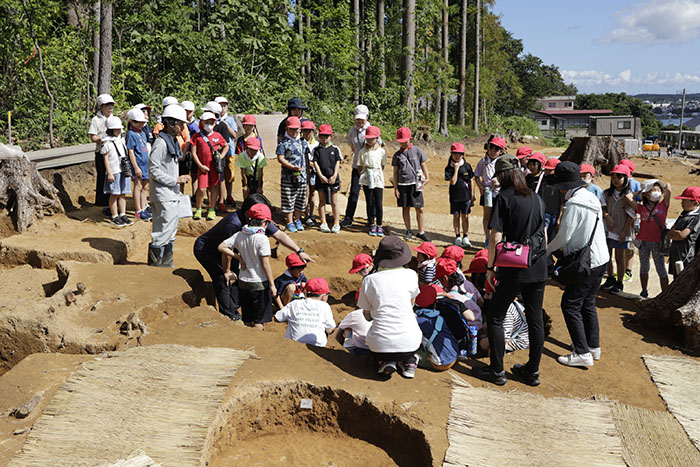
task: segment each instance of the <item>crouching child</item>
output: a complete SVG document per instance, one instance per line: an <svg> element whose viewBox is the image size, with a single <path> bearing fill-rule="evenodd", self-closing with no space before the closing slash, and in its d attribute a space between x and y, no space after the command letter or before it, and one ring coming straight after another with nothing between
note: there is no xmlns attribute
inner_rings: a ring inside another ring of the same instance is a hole
<svg viewBox="0 0 700 467"><path fill-rule="evenodd" d="M276 322L287 322L286 338L299 342L316 346L325 347L327 343L327 336L332 333L336 325L331 309L327 302L330 291L327 281L322 278L313 278L306 283L305 288L307 299L293 300L275 314Z"/></svg>

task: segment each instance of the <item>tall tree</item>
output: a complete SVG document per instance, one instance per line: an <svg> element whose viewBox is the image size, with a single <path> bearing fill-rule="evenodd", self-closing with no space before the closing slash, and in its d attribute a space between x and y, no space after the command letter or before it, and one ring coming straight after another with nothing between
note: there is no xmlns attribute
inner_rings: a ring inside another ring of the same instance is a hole
<svg viewBox="0 0 700 467"><path fill-rule="evenodd" d="M94 20L93 33L93 80L94 88L96 91L99 87L100 57L100 18L101 6L99 1L96 1L93 7Z"/></svg>
<svg viewBox="0 0 700 467"><path fill-rule="evenodd" d="M113 7L112 0L101 0L100 27L100 59L98 89L98 94L111 93L112 61L112 29Z"/></svg>
<svg viewBox="0 0 700 467"><path fill-rule="evenodd" d="M460 47L459 70L459 81L458 106L458 123L463 129L465 125L466 97L466 71L467 49L467 18L468 0L461 0L460 7L461 24L460 33Z"/></svg>
<svg viewBox="0 0 700 467"><path fill-rule="evenodd" d="M305 50L306 46L304 40L304 17L302 9L302 0L296 0L296 12L297 34L298 32L300 42ZM304 51L302 53L304 60L302 63L302 66L300 70L302 77L306 77L306 68L305 59L306 55Z"/></svg>
<svg viewBox="0 0 700 467"><path fill-rule="evenodd" d="M475 27L475 47L476 55L474 65L474 100L472 129L478 133L479 129L479 90L480 72L481 50L481 0L476 0Z"/></svg>
<svg viewBox="0 0 700 467"><path fill-rule="evenodd" d="M379 52L379 88L386 88L386 65L385 50L386 52L385 43L385 0L377 0L376 5L376 17L377 31L380 43Z"/></svg>
<svg viewBox="0 0 700 467"><path fill-rule="evenodd" d="M443 71L445 76L449 68L449 0L444 0L442 11L442 30L441 45L443 57ZM448 136L448 112L449 96L447 90L447 89L440 88L441 98L439 113L439 133L444 136Z"/></svg>
<svg viewBox="0 0 700 467"><path fill-rule="evenodd" d="M361 26L360 7L360 0L353 0L354 25L355 31L355 61L354 84L354 103L358 105L360 98L360 89L359 68L358 64L360 59L360 30Z"/></svg>
<svg viewBox="0 0 700 467"><path fill-rule="evenodd" d="M415 119L415 85L414 81L415 63L416 30L415 17L415 10L416 4L415 0L404 0L403 35L403 80L405 89L403 95L403 104L409 108L411 122Z"/></svg>

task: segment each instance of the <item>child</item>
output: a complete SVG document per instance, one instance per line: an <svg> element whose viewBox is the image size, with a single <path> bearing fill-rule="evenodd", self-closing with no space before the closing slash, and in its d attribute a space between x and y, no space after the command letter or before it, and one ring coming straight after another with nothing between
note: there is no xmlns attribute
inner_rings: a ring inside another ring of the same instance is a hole
<svg viewBox="0 0 700 467"><path fill-rule="evenodd" d="M305 213L307 189L306 184L306 157L308 153L307 141L299 137L301 123L299 117L291 116L286 118L286 126L287 130L283 138L279 143L276 151L277 159L281 166L281 211L285 214L288 232L292 233L305 230L300 217Z"/></svg>
<svg viewBox="0 0 700 467"><path fill-rule="evenodd" d="M291 301L295 299L304 298L304 286L308 282L303 270L308 266L295 252L286 257L285 262L287 269L283 274L276 278L274 282L277 292L275 298L278 308L281 309Z"/></svg>
<svg viewBox="0 0 700 467"><path fill-rule="evenodd" d="M148 172L149 152L146 134L142 130L146 122L145 114L140 110L133 108L127 114L130 122L128 131L126 137L126 145L131 163L134 170L134 187L133 194L135 209L135 218L143 220L148 220L153 216L146 210L147 202L149 178Z"/></svg>
<svg viewBox="0 0 700 467"><path fill-rule="evenodd" d="M608 230L607 241L610 254L612 259L614 249L614 256L617 267L617 281L613 273L613 261L608 262L608 278L600 289L614 293L620 293L623 289L623 278L626 268L625 252L629 249L633 234L633 225L636 215L636 204L632 198L632 194L629 184L629 170L626 166L619 164L611 170L611 183L609 188L605 190L602 203L604 215Z"/></svg>
<svg viewBox="0 0 700 467"><path fill-rule="evenodd" d="M320 230L324 232L340 233L340 218L339 220L338 192L340 188L340 181L339 172L342 159L342 155L339 148L331 143L332 128L329 124L324 124L319 126L319 145L313 149L311 158L315 171L313 174L316 178L316 190L319 195L319 218L321 223ZM326 205L330 201L334 222L332 229L329 229L326 219Z"/></svg>
<svg viewBox="0 0 700 467"><path fill-rule="evenodd" d="M326 280L322 278L312 278L306 285L307 298L292 301L274 315L277 322L288 322L285 338L299 342L316 346L325 347L327 343L327 335L331 334L336 326L331 309L327 302L330 291Z"/></svg>
<svg viewBox="0 0 700 467"><path fill-rule="evenodd" d="M358 309L347 314L340 323L335 334L336 340L351 353L355 355L371 355L365 339L368 332L371 327L371 322L367 321L362 310Z"/></svg>
<svg viewBox="0 0 700 467"><path fill-rule="evenodd" d="M202 218L202 207L205 191L207 192L209 204L206 220L214 220L216 216L215 208L219 197L220 174L215 170L213 153L217 151L220 157L225 157L228 151L228 145L223 136L214 130L216 118L212 112L204 112L200 118L200 131L192 137L191 148L193 160L198 168L196 199L196 210L192 219L198 220Z"/></svg>
<svg viewBox="0 0 700 467"><path fill-rule="evenodd" d="M596 173L594 166L589 164L581 164L580 168L581 178L586 184L587 190L593 193L597 196L599 200L603 200L603 191L600 187L593 183Z"/></svg>
<svg viewBox="0 0 700 467"><path fill-rule="evenodd" d="M667 234L672 241L669 258L669 265L674 278L681 272L676 266L676 262L681 262L685 268L694 257L696 252L695 249L700 230L700 195L700 187L689 187L684 190L680 196L675 196L674 199L680 199L683 211Z"/></svg>
<svg viewBox="0 0 700 467"><path fill-rule="evenodd" d="M529 188L540 195L543 191L544 180L544 167L546 163L546 158L541 153L535 152L528 157L528 161L526 165L528 172L526 176L526 182Z"/></svg>
<svg viewBox="0 0 700 467"><path fill-rule="evenodd" d="M434 282L436 265L437 249L433 243L429 242L424 242L417 247L412 248L417 252L416 258L418 263L419 284L430 284Z"/></svg>
<svg viewBox="0 0 700 467"><path fill-rule="evenodd" d="M106 119L106 135L102 140L101 152L103 156L106 173L104 185L104 193L109 195L109 207L113 225L120 227L134 224L126 215L126 195L131 193L131 171L126 146L121 135L123 127L120 117L111 116Z"/></svg>
<svg viewBox="0 0 700 467"><path fill-rule="evenodd" d="M397 141L401 147L392 157L394 193L398 201L398 206L402 207L403 218L406 229L405 239L410 240L413 236L411 229L410 208L415 207L418 227L417 238L426 242L430 241L424 230L424 219L423 214L424 210L423 189L429 182L429 173L426 165L427 159L422 150L411 143L411 132L409 128L404 127L397 129Z"/></svg>
<svg viewBox="0 0 700 467"><path fill-rule="evenodd" d="M447 258L439 258L436 265L435 274L439 284L446 293L447 296L462 303L466 309L461 313L469 326L476 326L478 329L482 327L482 314L481 309L477 302L460 293L460 287L463 283L462 277L458 274L458 270L454 260Z"/></svg>
<svg viewBox="0 0 700 467"><path fill-rule="evenodd" d="M265 323L271 321L272 315L272 305L271 296L277 295L269 259L271 252L269 240L264 231L271 220L271 211L267 205L259 203L252 206L247 213L248 223L238 232L220 244L218 249L222 254L222 262L225 278L229 284L236 280L236 274L231 271L231 259L236 259L241 266L237 284L239 291L239 299L244 324L262 331Z"/></svg>
<svg viewBox="0 0 700 467"><path fill-rule="evenodd" d="M521 168L527 176L530 172L527 166L530 157L533 153L533 150L527 146L523 146L518 148L516 152L516 156L520 162Z"/></svg>
<svg viewBox="0 0 700 467"><path fill-rule="evenodd" d="M248 138L252 136L256 137L260 142L261 151L263 146L262 141L260 137L256 132L256 119L255 115L248 114L243 117L242 121L243 127L243 135L239 136L236 141L235 151L236 155L242 153L245 149L245 143Z"/></svg>
<svg viewBox="0 0 700 467"><path fill-rule="evenodd" d="M493 206L493 197L498 193L498 185L494 186L495 168L496 160L506 151L506 142L503 138L495 136L491 138L485 145L486 153L484 157L478 162L474 172L476 182L481 194L480 205L483 206L483 229L485 234L486 242L488 242L489 234L488 226Z"/></svg>
<svg viewBox="0 0 700 467"><path fill-rule="evenodd" d="M479 307L483 307L484 301L477 287L469 280L466 277L462 271L462 261L464 257L464 250L461 248L454 245L446 247L440 257L455 261L457 267L456 274L461 278L462 283L458 285L457 291L468 299L473 300ZM481 250L479 251L487 252L487 250ZM483 256L483 253L477 253L479 254Z"/></svg>
<svg viewBox="0 0 700 467"><path fill-rule="evenodd" d="M363 189L366 201L366 208L369 227L369 235L383 237L384 233L382 225L383 219L383 196L384 178L383 169L387 162L385 150L377 141L381 133L378 127L374 126L369 126L365 133L365 146L360 150L358 168L360 172L360 177L359 182Z"/></svg>
<svg viewBox="0 0 700 467"><path fill-rule="evenodd" d="M450 151L451 153L445 171L445 180L450 181L449 194L450 212L453 216L453 225L456 238L454 245L470 249L471 245L468 236L469 221L468 216L471 210L471 207L476 199L472 187L472 181L474 174L471 165L464 158L465 148L462 143L452 143ZM461 221L462 231L460 231L460 219Z"/></svg>
<svg viewBox="0 0 700 467"><path fill-rule="evenodd" d="M263 176L264 168L268 163L261 150L261 141L259 137L251 134L245 142L245 149L238 154L238 161L237 165L240 167L241 175L243 199L245 200L249 195L256 193L263 194Z"/></svg>
<svg viewBox="0 0 700 467"><path fill-rule="evenodd" d="M548 185L543 181L539 194L545 205L545 220L548 238L553 239L558 229L558 224L565 200L561 190L554 189ZM544 171L545 175L552 175L557 166L561 161L557 158L548 158L544 165Z"/></svg>
<svg viewBox="0 0 700 467"><path fill-rule="evenodd" d="M312 157L314 149L320 144L315 138L315 133L316 127L314 122L310 120L306 120L301 123L302 138L306 140L309 152L306 157L307 177L307 206L305 215L306 217L305 223L309 226L315 225L314 208L315 208L314 193L316 190L316 185L317 181L315 168L312 162Z"/></svg>
<svg viewBox="0 0 700 467"><path fill-rule="evenodd" d="M354 274L358 273L364 278L371 272L372 266L373 261L371 256L366 254L361 253L354 257L351 269L347 272L350 274Z"/></svg>
<svg viewBox="0 0 700 467"><path fill-rule="evenodd" d="M229 146L228 152L222 152L222 157L226 157L225 171L223 175L225 183L220 184L220 192L218 209L223 212L226 212L226 204L233 206L235 203L232 194L232 189L235 178L236 155L235 148L236 136L238 129L234 116L229 113L229 102L224 96L218 96L213 100L221 106L221 110L217 117L217 123L214 130L222 135Z"/></svg>
<svg viewBox="0 0 700 467"><path fill-rule="evenodd" d="M661 245L663 238L670 199L670 186L659 180L653 179L645 182L642 186L642 201L637 204L636 212L640 215L640 228L636 238L639 243L640 277L642 288L640 295L643 299L649 297L647 288L650 268L649 257L652 255L662 291L669 285L668 275L665 264L665 257L661 250Z"/></svg>

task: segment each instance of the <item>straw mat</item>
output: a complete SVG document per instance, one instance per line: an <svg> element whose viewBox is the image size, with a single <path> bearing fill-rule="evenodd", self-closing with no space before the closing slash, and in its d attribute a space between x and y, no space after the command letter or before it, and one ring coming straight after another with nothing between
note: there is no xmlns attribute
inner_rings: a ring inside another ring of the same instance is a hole
<svg viewBox="0 0 700 467"><path fill-rule="evenodd" d="M51 401L35 424L20 453L9 465L14 466L46 466L49 459L51 465L94 466L125 458L138 449L142 449L157 463L172 466L199 466L210 425L215 416L229 384L238 367L251 355L247 352L224 348L201 348L173 345L158 345L111 353L105 358L87 362L69 377Z"/></svg>
<svg viewBox="0 0 700 467"><path fill-rule="evenodd" d="M448 437L449 445L443 466L510 465L575 465L598 466L623 465L621 441L617 434L609 403L579 401L571 399L553 398L547 399L537 395L513 392L505 393L483 388L471 388L455 385L452 392L451 411L448 420Z"/></svg>

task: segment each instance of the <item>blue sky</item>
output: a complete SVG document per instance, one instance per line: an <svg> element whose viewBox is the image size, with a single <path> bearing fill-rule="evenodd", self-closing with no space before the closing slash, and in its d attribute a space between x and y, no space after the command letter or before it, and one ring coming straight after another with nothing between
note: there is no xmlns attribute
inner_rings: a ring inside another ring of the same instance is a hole
<svg viewBox="0 0 700 467"><path fill-rule="evenodd" d="M700 92L700 0L586 0L582 1L562 0L496 0L492 11L501 16L503 26L523 42L525 51L540 57L546 63L558 66L566 82L575 84L581 93L603 92L652 93L676 93L686 88L688 93Z"/></svg>

